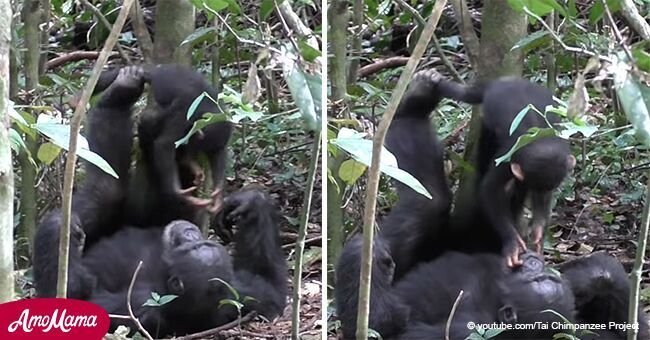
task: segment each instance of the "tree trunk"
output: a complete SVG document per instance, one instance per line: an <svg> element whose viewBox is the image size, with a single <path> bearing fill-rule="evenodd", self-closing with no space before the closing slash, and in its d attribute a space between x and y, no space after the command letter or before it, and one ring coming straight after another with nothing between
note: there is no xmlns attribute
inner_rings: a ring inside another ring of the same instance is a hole
<svg viewBox="0 0 650 340"><path fill-rule="evenodd" d="M187 65L191 65L191 45L180 46L181 42L191 34L195 28L195 12L194 5L188 0L166 0L157 2L156 11L156 23L155 27L156 37L154 44L154 53L153 58L155 63L170 63L174 62Z"/></svg>
<svg viewBox="0 0 650 340"><path fill-rule="evenodd" d="M9 118L7 110L9 83L9 77L11 26L11 20L12 14L10 0L0 0L0 303L13 300L14 294L13 237L13 198L14 194L12 164L10 144L8 136Z"/></svg>
<svg viewBox="0 0 650 340"><path fill-rule="evenodd" d="M20 184L20 222L17 232L17 257L20 267L26 264L22 259L29 259L31 246L36 227L37 213L36 190L35 186L37 174L36 169L30 160L28 152L24 151L19 156L21 169ZM21 15L24 25L24 61L25 91L36 90L39 84L41 51L40 46L42 36L39 28L43 18L43 12L41 8L41 0L25 0ZM37 141L25 134L24 139L26 146L33 157L37 154Z"/></svg>

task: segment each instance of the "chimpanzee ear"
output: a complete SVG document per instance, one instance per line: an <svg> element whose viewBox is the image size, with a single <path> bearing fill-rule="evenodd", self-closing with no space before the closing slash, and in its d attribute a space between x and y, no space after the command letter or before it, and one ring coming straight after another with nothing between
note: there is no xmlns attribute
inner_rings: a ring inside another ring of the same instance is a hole
<svg viewBox="0 0 650 340"><path fill-rule="evenodd" d="M498 311L498 317L499 321L505 323L512 324L517 322L517 315L516 311L513 306L507 305L503 305Z"/></svg>
<svg viewBox="0 0 650 340"><path fill-rule="evenodd" d="M519 164L512 162L514 163L510 163L510 166L512 174L520 181L524 181L524 174L523 170Z"/></svg>
<svg viewBox="0 0 650 340"><path fill-rule="evenodd" d="M167 281L167 284L168 288L172 294L180 296L184 293L184 285L181 279L175 276L171 276Z"/></svg>
<svg viewBox="0 0 650 340"><path fill-rule="evenodd" d="M567 158L567 163L569 167L569 169L573 169L575 167L576 163L576 159L573 155L569 155Z"/></svg>

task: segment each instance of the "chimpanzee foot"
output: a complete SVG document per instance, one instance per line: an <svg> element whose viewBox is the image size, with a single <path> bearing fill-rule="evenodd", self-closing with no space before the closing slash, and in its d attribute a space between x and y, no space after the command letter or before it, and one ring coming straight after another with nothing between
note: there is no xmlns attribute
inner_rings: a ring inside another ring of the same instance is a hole
<svg viewBox="0 0 650 340"><path fill-rule="evenodd" d="M437 86L440 81L444 79L442 75L432 68L430 69L423 70L416 72L411 82L410 89L414 89L418 91L422 91L425 93L431 93Z"/></svg>
<svg viewBox="0 0 650 340"><path fill-rule="evenodd" d="M141 89L144 84L144 69L140 66L128 66L121 68L115 80L109 88L115 86L125 88Z"/></svg>

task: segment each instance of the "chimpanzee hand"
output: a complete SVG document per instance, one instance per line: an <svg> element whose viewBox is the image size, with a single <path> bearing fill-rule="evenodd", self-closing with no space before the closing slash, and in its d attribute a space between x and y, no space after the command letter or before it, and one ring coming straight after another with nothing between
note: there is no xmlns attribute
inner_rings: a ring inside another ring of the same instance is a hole
<svg viewBox="0 0 650 340"><path fill-rule="evenodd" d="M229 227L235 224L240 225L249 224L253 218L263 213L263 211L268 210L269 201L265 193L258 188L246 188L226 197L223 201L222 213L224 224L224 226Z"/></svg>
<svg viewBox="0 0 650 340"><path fill-rule="evenodd" d="M519 254L527 249L525 243L518 233L515 232L516 236L504 244L503 249L503 254L506 259L506 265L509 267L517 267L523 264L523 261L520 259Z"/></svg>

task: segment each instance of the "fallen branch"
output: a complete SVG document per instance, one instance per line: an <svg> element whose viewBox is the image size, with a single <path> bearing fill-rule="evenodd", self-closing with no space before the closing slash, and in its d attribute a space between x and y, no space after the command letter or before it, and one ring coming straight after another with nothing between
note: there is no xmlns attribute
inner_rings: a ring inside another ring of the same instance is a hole
<svg viewBox="0 0 650 340"><path fill-rule="evenodd" d="M54 58L46 62L45 67L48 70L61 66L67 63L76 61L85 60L95 60L99 58L100 52L96 51L74 51ZM110 52L108 58L113 59L120 56L117 52Z"/></svg>
<svg viewBox="0 0 650 340"><path fill-rule="evenodd" d="M364 66L360 68L357 74L358 78L366 77L387 68L394 68L406 65L409 59L408 57L403 57L392 57L377 61L371 64Z"/></svg>
<svg viewBox="0 0 650 340"><path fill-rule="evenodd" d="M245 316L218 327L204 331L184 336L180 337L176 337L175 340L183 340L202 339L217 335L221 332L238 326L243 323L251 321L257 314L256 312L250 312Z"/></svg>

